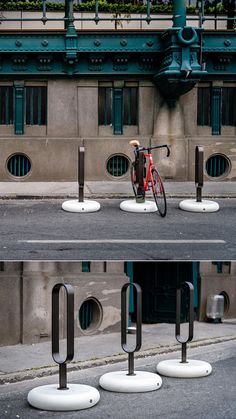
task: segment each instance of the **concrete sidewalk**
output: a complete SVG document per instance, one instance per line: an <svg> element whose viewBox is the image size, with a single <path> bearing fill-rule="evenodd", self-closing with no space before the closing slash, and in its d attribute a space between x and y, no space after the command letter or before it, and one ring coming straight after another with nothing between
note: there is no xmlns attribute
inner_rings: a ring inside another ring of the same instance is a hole
<svg viewBox="0 0 236 419"><path fill-rule="evenodd" d="M37 377L54 374L58 372L58 366L54 362L51 355L51 342L45 342L29 345L19 345L4 347L0 347L0 384L4 384L10 382L20 381ZM68 364L68 371L72 370L81 369L127 360L127 355L122 351L120 343L120 333L109 333L111 334L87 335L75 339L75 353L74 360ZM168 353L178 350L180 355L181 346L175 339L175 324L151 324L143 325L142 342L142 349L134 356L139 357L144 357L164 353ZM218 324L199 322L195 321L194 328L194 338L189 347L203 346L231 340L236 340L236 319L232 320L226 320ZM181 326L181 333L185 335L188 325L186 324ZM60 345L60 350L62 350L65 340ZM135 335L130 335L133 340Z"/></svg>
<svg viewBox="0 0 236 419"><path fill-rule="evenodd" d="M0 199L18 199L43 198L54 199L59 198L63 199L68 198L78 198L78 182L0 182ZM85 185L84 193L86 198L120 198L133 197L133 193L131 183L130 181L87 181ZM212 181L210 182L205 182L203 189L203 198L236 198L236 182L219 182ZM180 198L184 198L195 197L196 191L194 182L181 182L165 181L164 183L167 197Z"/></svg>

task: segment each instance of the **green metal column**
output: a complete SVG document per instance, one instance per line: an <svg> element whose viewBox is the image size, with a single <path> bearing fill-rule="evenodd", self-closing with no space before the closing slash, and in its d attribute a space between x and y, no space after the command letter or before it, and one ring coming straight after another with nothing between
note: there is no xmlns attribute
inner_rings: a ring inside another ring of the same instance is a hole
<svg viewBox="0 0 236 419"><path fill-rule="evenodd" d="M73 11L73 1L75 0L65 0L65 18L69 20L65 20L65 29L67 29L69 25L69 24L73 23L74 18Z"/></svg>
<svg viewBox="0 0 236 419"><path fill-rule="evenodd" d="M24 83L22 82L16 82L18 83L14 83L15 92L14 99L14 115L15 133L16 135L20 135L24 134Z"/></svg>
<svg viewBox="0 0 236 419"><path fill-rule="evenodd" d="M212 131L212 135L220 135L221 133L221 88L219 87L214 87L212 88L211 105L211 121Z"/></svg>
<svg viewBox="0 0 236 419"><path fill-rule="evenodd" d="M186 26L186 0L173 0L173 27L182 27Z"/></svg>
<svg viewBox="0 0 236 419"><path fill-rule="evenodd" d="M123 134L123 89L121 88L114 88L113 91L113 134L116 135Z"/></svg>

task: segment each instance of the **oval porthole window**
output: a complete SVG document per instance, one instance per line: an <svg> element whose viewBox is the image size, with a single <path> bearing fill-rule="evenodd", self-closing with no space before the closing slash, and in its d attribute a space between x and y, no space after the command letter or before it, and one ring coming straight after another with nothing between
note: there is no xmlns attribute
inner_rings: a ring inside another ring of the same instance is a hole
<svg viewBox="0 0 236 419"><path fill-rule="evenodd" d="M215 178L223 176L227 174L228 174L230 167L230 163L227 157L221 154L215 154L211 156L210 156L206 162L206 171L208 175L209 176Z"/></svg>
<svg viewBox="0 0 236 419"><path fill-rule="evenodd" d="M123 155L122 155L117 154L110 157L107 162L107 172L112 176L116 177L120 177L126 174L128 170L129 166L129 161L127 157Z"/></svg>
<svg viewBox="0 0 236 419"><path fill-rule="evenodd" d="M23 177L29 174L29 173L31 169L31 163L29 159L26 155L22 154L13 154L9 159L7 163L7 169L10 174L15 177Z"/></svg>
<svg viewBox="0 0 236 419"><path fill-rule="evenodd" d="M80 307L78 316L79 318L79 324L81 329L86 333L91 333L99 327L101 323L102 319L102 308L100 304L96 299L91 297L85 300Z"/></svg>

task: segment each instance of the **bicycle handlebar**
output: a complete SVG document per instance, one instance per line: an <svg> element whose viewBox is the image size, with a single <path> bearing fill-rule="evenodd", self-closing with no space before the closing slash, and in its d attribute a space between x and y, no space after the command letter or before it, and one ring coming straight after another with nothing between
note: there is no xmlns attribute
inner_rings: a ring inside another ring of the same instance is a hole
<svg viewBox="0 0 236 419"><path fill-rule="evenodd" d="M161 145L152 147L138 147L137 145L135 146L136 150L141 151L146 151L144 150L148 151L149 154L151 150L161 148L167 148L167 157L171 156L170 155L170 149L168 145L167 144L163 144L165 145Z"/></svg>

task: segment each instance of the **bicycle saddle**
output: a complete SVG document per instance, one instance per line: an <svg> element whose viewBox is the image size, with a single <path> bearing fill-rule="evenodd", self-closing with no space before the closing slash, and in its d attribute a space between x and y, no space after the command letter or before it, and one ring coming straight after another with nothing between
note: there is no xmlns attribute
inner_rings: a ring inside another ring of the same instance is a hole
<svg viewBox="0 0 236 419"><path fill-rule="evenodd" d="M138 147L140 144L138 140L132 140L128 143L131 145L135 147Z"/></svg>

